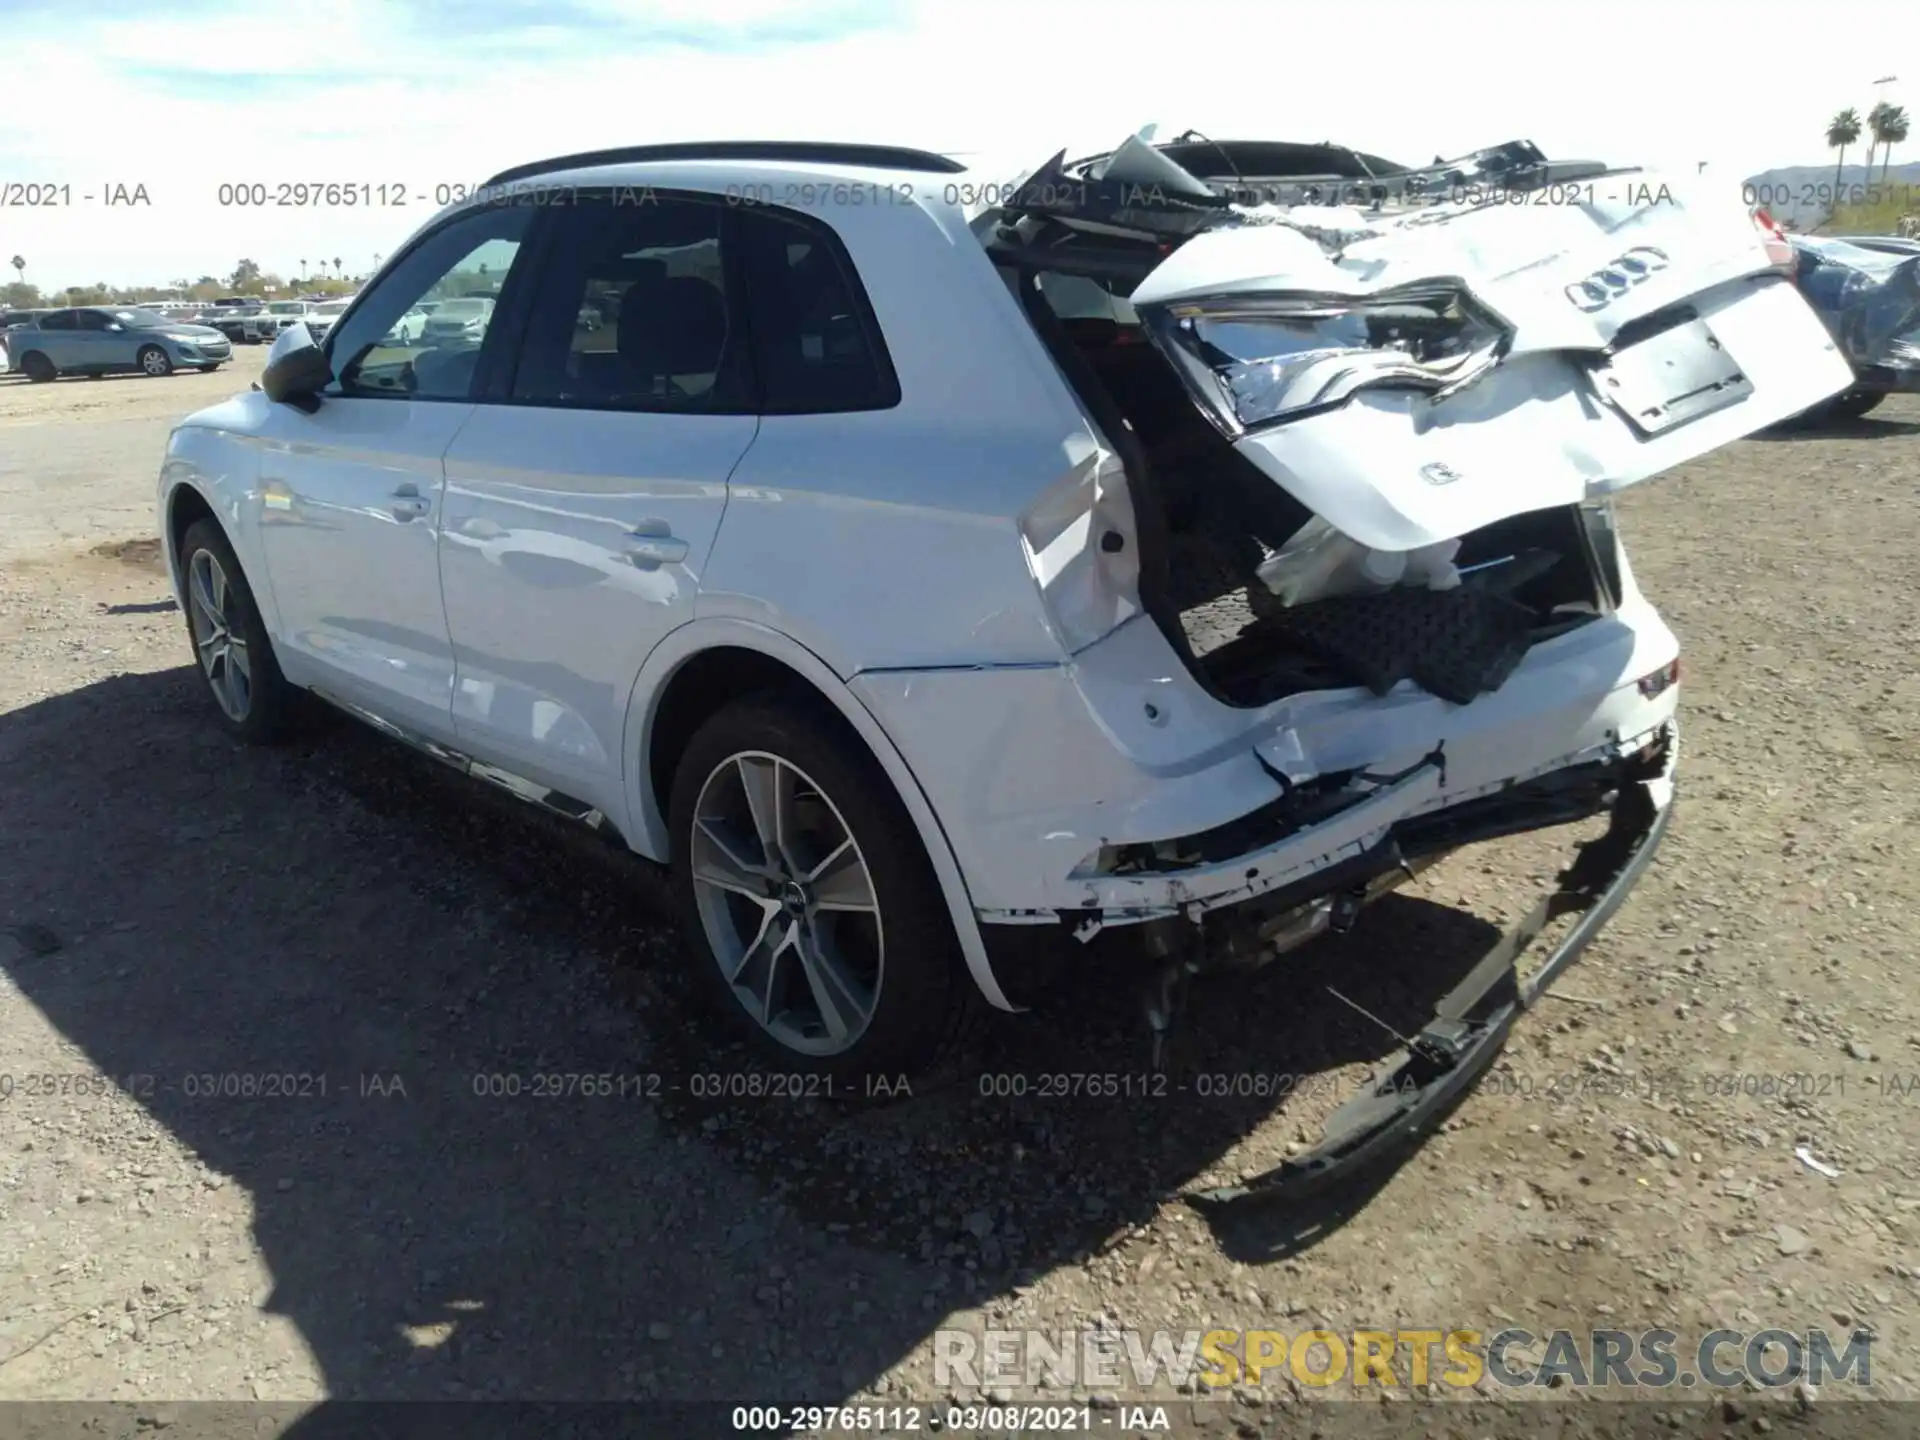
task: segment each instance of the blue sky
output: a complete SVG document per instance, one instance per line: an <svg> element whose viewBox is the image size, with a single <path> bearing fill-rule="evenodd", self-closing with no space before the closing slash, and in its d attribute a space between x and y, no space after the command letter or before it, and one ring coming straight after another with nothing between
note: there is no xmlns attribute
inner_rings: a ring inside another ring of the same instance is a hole
<svg viewBox="0 0 1920 1440"><path fill-rule="evenodd" d="M0 208L0 260L21 253L36 284L153 283L228 271L242 255L287 274L322 256L362 270L399 245L433 207L234 209L218 204L221 182L337 181L431 193L538 156L623 143L726 137L880 140L978 154L1003 167L1035 162L1059 148L1102 149L1146 123L1213 134L1338 141L1414 161L1524 135L1556 155L1684 165L1706 159L1731 182L1768 165L1829 161L1820 133L1836 108L1872 104L1873 80L1909 57L1913 74L1887 90L1901 103L1920 82L1920 7L1872 13L1871 44L1840 42L1789 6L1611 0L1603 25L1516 0L1378 0L1325 7L1265 0L1197 0L1183 7L1074 0L349 0L271 7L245 0L4 0L8 83L0 92L0 180L68 184L74 204L50 209ZM146 186L149 207L112 210L80 199L114 183Z"/></svg>

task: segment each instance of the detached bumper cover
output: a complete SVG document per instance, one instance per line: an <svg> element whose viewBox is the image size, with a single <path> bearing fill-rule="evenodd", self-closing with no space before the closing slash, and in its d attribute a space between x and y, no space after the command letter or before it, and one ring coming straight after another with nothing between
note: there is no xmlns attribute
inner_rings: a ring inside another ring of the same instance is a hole
<svg viewBox="0 0 1920 1440"><path fill-rule="evenodd" d="M1436 1005L1432 1018L1409 1045L1382 1061L1369 1084L1329 1117L1320 1146L1240 1185L1195 1193L1188 1198L1205 1208L1255 1200L1296 1201L1369 1167L1427 1131L1490 1066L1515 1023L1579 957L1648 868L1672 818L1678 730L1670 727L1664 742L1648 754L1643 773L1619 790L1605 834L1584 844L1534 910L1496 942L1469 974ZM1517 963L1551 922L1573 913L1581 918L1536 971L1522 980Z"/></svg>

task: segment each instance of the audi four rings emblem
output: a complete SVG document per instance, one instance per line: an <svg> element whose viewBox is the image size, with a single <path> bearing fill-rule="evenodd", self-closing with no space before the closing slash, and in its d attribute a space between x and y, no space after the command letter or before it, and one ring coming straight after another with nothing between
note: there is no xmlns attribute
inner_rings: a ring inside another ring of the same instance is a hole
<svg viewBox="0 0 1920 1440"><path fill-rule="evenodd" d="M1664 251L1649 245L1632 249L1584 279L1566 287L1565 293L1576 308L1584 312L1600 310L1657 271L1666 268L1670 259Z"/></svg>

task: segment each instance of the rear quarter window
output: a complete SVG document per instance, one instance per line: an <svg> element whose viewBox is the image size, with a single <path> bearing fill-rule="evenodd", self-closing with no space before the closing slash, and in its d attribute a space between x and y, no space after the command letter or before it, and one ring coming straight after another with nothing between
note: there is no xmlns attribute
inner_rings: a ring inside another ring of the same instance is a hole
<svg viewBox="0 0 1920 1440"><path fill-rule="evenodd" d="M762 408L768 414L836 413L890 408L900 402L900 388L867 295L841 242L824 224L787 213L758 208L733 212Z"/></svg>

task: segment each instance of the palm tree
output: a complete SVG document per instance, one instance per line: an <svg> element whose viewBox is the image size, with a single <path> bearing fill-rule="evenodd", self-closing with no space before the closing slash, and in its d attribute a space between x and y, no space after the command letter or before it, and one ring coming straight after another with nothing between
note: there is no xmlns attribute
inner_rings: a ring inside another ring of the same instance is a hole
<svg viewBox="0 0 1920 1440"><path fill-rule="evenodd" d="M1867 168L1867 179L1871 182L1873 158L1876 149L1883 139L1883 127L1886 117L1893 107L1887 101L1879 101L1870 110L1867 117L1867 124L1870 134Z"/></svg>
<svg viewBox="0 0 1920 1440"><path fill-rule="evenodd" d="M338 279L342 272L342 262L339 257L335 257L332 261L336 276Z"/></svg>
<svg viewBox="0 0 1920 1440"><path fill-rule="evenodd" d="M308 262L305 258L301 258L298 262L301 268L302 276L303 281L306 277Z"/></svg>
<svg viewBox="0 0 1920 1440"><path fill-rule="evenodd" d="M10 263L16 270L19 282L24 283L24 274L25 262L23 257L17 254L11 258Z"/></svg>
<svg viewBox="0 0 1920 1440"><path fill-rule="evenodd" d="M1850 107L1839 112L1830 120L1826 130L1826 144L1838 151L1834 189L1835 193L1835 206L1839 204L1841 189L1845 148L1859 140L1862 128L1860 116L1854 108Z"/></svg>
<svg viewBox="0 0 1920 1440"><path fill-rule="evenodd" d="M1875 107L1875 133L1882 146L1882 184L1886 181L1892 146L1909 138L1909 118L1904 108L1883 102Z"/></svg>

